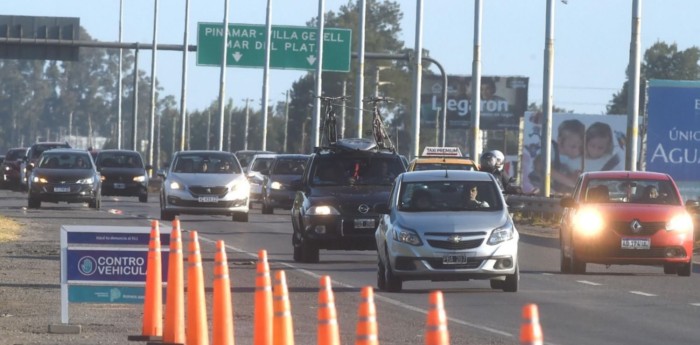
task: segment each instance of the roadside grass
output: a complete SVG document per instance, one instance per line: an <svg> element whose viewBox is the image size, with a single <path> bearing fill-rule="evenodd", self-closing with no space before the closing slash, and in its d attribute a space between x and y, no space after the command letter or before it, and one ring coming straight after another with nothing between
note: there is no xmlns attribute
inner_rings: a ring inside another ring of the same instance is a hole
<svg viewBox="0 0 700 345"><path fill-rule="evenodd" d="M516 224L523 224L544 227L549 227L554 228L558 227L560 219L558 216L535 214L532 213L528 214L517 212L513 214L513 219Z"/></svg>
<svg viewBox="0 0 700 345"><path fill-rule="evenodd" d="M0 216L0 242L7 242L15 240L19 237L19 233L20 227L18 223L13 220L3 216Z"/></svg>

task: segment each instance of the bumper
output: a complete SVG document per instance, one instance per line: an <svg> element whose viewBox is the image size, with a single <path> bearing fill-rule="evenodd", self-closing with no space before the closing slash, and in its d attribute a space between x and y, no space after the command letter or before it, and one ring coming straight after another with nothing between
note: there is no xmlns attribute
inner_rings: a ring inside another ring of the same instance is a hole
<svg viewBox="0 0 700 345"><path fill-rule="evenodd" d="M20 181L20 176L19 172L15 171L11 171L3 173L2 182L7 185L19 185Z"/></svg>
<svg viewBox="0 0 700 345"><path fill-rule="evenodd" d="M138 196L142 195L147 194L148 188L146 184L142 183L133 183L135 182L127 183L119 182L103 181L101 191L102 195L111 196Z"/></svg>
<svg viewBox="0 0 700 345"><path fill-rule="evenodd" d="M34 198L43 202L49 202L86 203L92 201L96 198L94 186L90 185L68 184L60 185L46 184L42 185L32 184L29 193L29 197ZM67 191L57 191L57 188L67 188Z"/></svg>
<svg viewBox="0 0 700 345"><path fill-rule="evenodd" d="M516 237L497 245L489 245L484 243L477 248L465 250L449 250L431 247L426 243L420 246L414 246L391 239L387 239L387 250L393 273L404 280L418 280L449 281L479 279L489 279L502 277L515 273L518 259L518 238ZM460 256L466 257L466 261L455 264L445 263L445 257L453 257Z"/></svg>
<svg viewBox="0 0 700 345"><path fill-rule="evenodd" d="M693 235L677 232L666 233L664 229L651 236L625 236L625 238L631 238L650 239L650 249L621 249L622 237L618 236L590 237L576 237L574 243L574 251L577 259L590 263L609 264L657 265L668 263L686 263L692 260L693 244Z"/></svg>
<svg viewBox="0 0 700 345"><path fill-rule="evenodd" d="M287 210L291 209L296 195L296 191L284 190L268 190L266 198L266 203L274 208L282 208Z"/></svg>
<svg viewBox="0 0 700 345"><path fill-rule="evenodd" d="M304 219L303 229L305 237L317 243L320 249L343 250L376 250L376 243L374 238L374 234L379 220L379 216L368 216L364 218L359 218L336 216L310 216L306 215ZM366 220L370 219L374 220L374 226L370 227ZM362 227L355 228L355 220L360 221Z"/></svg>
<svg viewBox="0 0 700 345"><path fill-rule="evenodd" d="M216 201L211 201L201 202L197 199L190 196L186 197L173 195L169 195L165 197L165 202L164 209L168 211L183 214L223 215L228 215L239 212L248 213L249 211L249 201L247 197L242 199L224 198L220 198Z"/></svg>

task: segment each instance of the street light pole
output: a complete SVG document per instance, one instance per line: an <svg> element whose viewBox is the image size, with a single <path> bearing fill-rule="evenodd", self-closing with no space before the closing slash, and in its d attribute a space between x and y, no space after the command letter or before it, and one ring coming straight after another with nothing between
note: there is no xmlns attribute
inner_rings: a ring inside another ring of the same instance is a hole
<svg viewBox="0 0 700 345"><path fill-rule="evenodd" d="M640 84L640 38L641 16L641 0L633 0L632 31L630 50L630 58L628 68L628 81L629 86L628 93L628 121L626 155L626 170L637 171L637 155L638 150L637 146L639 134L638 124L639 110Z"/></svg>
<svg viewBox="0 0 700 345"><path fill-rule="evenodd" d="M157 41L158 7L158 0L154 0L153 38L152 58L151 65L151 103L149 129L148 160L150 165L154 165L154 161L155 127L156 97L156 73L157 51Z"/></svg>
<svg viewBox="0 0 700 345"><path fill-rule="evenodd" d="M284 130L283 151L283 153L287 153L287 146L288 132L289 110L289 91L286 91L285 96L285 111Z"/></svg>
<svg viewBox="0 0 700 345"><path fill-rule="evenodd" d="M420 97L422 77L422 52L423 4L423 0L417 0L416 11L415 47L414 48L415 52L413 78L413 110L414 114L413 129L413 149L411 153L415 157L419 156L420 140Z"/></svg>
<svg viewBox="0 0 700 345"><path fill-rule="evenodd" d="M249 121L249 115L250 117L249 108L249 102L253 101L253 99L247 98L242 101L245 101L245 111L244 132L244 148L242 149L247 150L248 148L248 141Z"/></svg>
<svg viewBox="0 0 700 345"><path fill-rule="evenodd" d="M268 117L269 76L270 62L271 40L272 32L271 16L272 8L271 0L267 0L266 27L265 57L263 79L262 102L262 114L263 118L262 129L262 146L261 150L266 150Z"/></svg>
<svg viewBox="0 0 700 345"><path fill-rule="evenodd" d="M117 115L117 149L122 149L122 97L123 95L122 78L123 50L119 49L118 75L117 88L118 98L117 99L118 104ZM123 10L123 0L120 0L119 13L119 33L118 35L119 43L122 43Z"/></svg>
<svg viewBox="0 0 700 345"><path fill-rule="evenodd" d="M180 112L181 129L180 132L180 151L185 150L186 130L186 123L189 119L187 117L186 97L187 75L188 53L188 36L189 30L188 26L189 18L189 0L185 0L185 20L184 29L183 46L182 69L181 89ZM189 137L187 137L187 141L189 141Z"/></svg>
<svg viewBox="0 0 700 345"><path fill-rule="evenodd" d="M474 14L475 18L474 23L474 44L472 70L471 90L472 96L471 101L472 133L470 137L471 141L471 151L470 155L472 159L477 160L481 151L480 125L481 101L481 65L480 61L481 55L481 43L482 11L483 11L482 0L475 0L475 5ZM443 106L448 107L445 103Z"/></svg>
<svg viewBox="0 0 700 345"><path fill-rule="evenodd" d="M220 76L219 105L219 144L218 149L223 151L224 118L226 79L228 40L228 18L229 0L225 0L223 24L223 31L222 56L222 65L220 71Z"/></svg>
<svg viewBox="0 0 700 345"><path fill-rule="evenodd" d="M317 49L317 64L316 69L315 92L315 104L313 121L312 136L311 140L312 140L311 148L315 147L319 145L319 128L321 113L321 99L317 97L322 95L322 87L323 55L324 33L325 20L324 16L325 8L325 0L319 0L318 11L318 26Z"/></svg>
<svg viewBox="0 0 700 345"><path fill-rule="evenodd" d="M551 149L553 93L552 94L553 87L554 29L555 0L547 0L546 11L546 26L545 49L544 74L543 105L543 118L541 143L540 143L543 155L544 175L543 184L541 188L543 196L550 197L551 163Z"/></svg>

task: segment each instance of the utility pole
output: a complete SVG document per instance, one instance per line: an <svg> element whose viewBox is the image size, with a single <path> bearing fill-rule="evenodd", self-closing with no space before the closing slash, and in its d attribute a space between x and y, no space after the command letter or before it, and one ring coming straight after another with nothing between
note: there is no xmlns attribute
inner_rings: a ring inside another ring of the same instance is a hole
<svg viewBox="0 0 700 345"><path fill-rule="evenodd" d="M231 152L232 150L232 115L234 110L233 103L230 112L229 110L228 119L228 136L227 141L228 151Z"/></svg>
<svg viewBox="0 0 700 345"><path fill-rule="evenodd" d="M148 157L149 164L154 165L154 161L155 127L156 97L156 73L157 51L157 40L158 6L158 0L154 0L153 38L152 58L151 65L151 107L150 111L149 134Z"/></svg>
<svg viewBox="0 0 700 345"><path fill-rule="evenodd" d="M626 170L633 171L637 171L637 163L639 128L638 120L639 116L640 80L640 39L641 17L641 0L633 0L632 27L630 50L630 56L628 68L628 83L629 87L628 96L628 122L626 152Z"/></svg>
<svg viewBox="0 0 700 345"><path fill-rule="evenodd" d="M189 24L189 0L185 0L185 17L184 30L183 47L182 68L181 91L180 114L181 127L180 134L180 142L179 146L181 151L185 149L185 143L186 135L185 133L188 120L187 115L186 96L187 76L188 48ZM189 146L189 134L187 136L188 148ZM172 138L175 138L174 133Z"/></svg>
<svg viewBox="0 0 700 345"><path fill-rule="evenodd" d="M315 100L312 134L311 143L310 147L313 148L319 145L320 131L321 105L321 99L317 97L322 96L322 74L323 70L322 66L323 60L324 31L325 21L325 0L319 0L317 24L318 24L317 51L317 55L316 76L314 92Z"/></svg>
<svg viewBox="0 0 700 345"><path fill-rule="evenodd" d="M289 111L289 91L286 91L285 96L285 112L284 129L283 152L283 153L287 153L288 142L288 133Z"/></svg>
<svg viewBox="0 0 700 345"><path fill-rule="evenodd" d="M210 150L210 146L211 130L211 110L209 109L207 109L207 142L206 140L207 145L206 146L207 150Z"/></svg>
<svg viewBox="0 0 700 345"><path fill-rule="evenodd" d="M344 138L345 137L346 117L346 108L347 108L344 104L341 110L341 127L340 138ZM347 92L347 80L343 80L342 85L342 96L345 97ZM359 111L362 112L361 108Z"/></svg>
<svg viewBox="0 0 700 345"><path fill-rule="evenodd" d="M243 149L246 150L248 149L248 138L249 122L250 110L249 106L249 102L253 101L253 99L247 98L242 100L245 101L246 106L245 107L245 111L244 132L244 145Z"/></svg>
<svg viewBox="0 0 700 345"><path fill-rule="evenodd" d="M474 19L474 41L471 88L472 95L471 100L471 109L472 131L470 138L471 140L470 155L474 160L478 161L481 150L481 135L480 127L481 105L481 43L482 11L483 11L482 0L475 0ZM447 104L442 105L447 107Z"/></svg>
<svg viewBox="0 0 700 345"><path fill-rule="evenodd" d="M123 94L122 81L122 70L123 50L119 48L118 76L117 89L118 96L117 99L118 104L117 115L117 149L122 149L122 98ZM118 35L119 43L122 43L123 9L123 0L120 0L119 15L119 31Z"/></svg>
<svg viewBox="0 0 700 345"><path fill-rule="evenodd" d="M550 197L551 165L551 141L552 131L553 83L554 51L554 24L555 0L547 0L546 9L546 25L545 48L543 100L543 117L541 143L541 148L543 156L544 174L543 184L541 188L543 196Z"/></svg>
<svg viewBox="0 0 700 345"><path fill-rule="evenodd" d="M137 42L135 49L134 56L134 65L133 72L134 76L133 95L133 101L132 108L133 106L132 134L132 150L139 151L138 144L137 130L138 116L138 109L139 87L138 65L139 57L139 46Z"/></svg>
<svg viewBox="0 0 700 345"><path fill-rule="evenodd" d="M363 115L364 81L365 46L365 30L366 8L366 0L359 0L359 23L358 57L358 68L356 78L356 85L355 106L357 126L357 137L362 139ZM344 130L342 130L343 136L344 138Z"/></svg>
<svg viewBox="0 0 700 345"><path fill-rule="evenodd" d="M413 60L413 102L412 106L413 114L413 140L411 154L415 157L419 156L420 142L420 99L422 76L422 53L423 9L423 0L416 0L416 17L415 40L415 44L414 48L415 56Z"/></svg>
<svg viewBox="0 0 700 345"><path fill-rule="evenodd" d="M219 141L218 150L223 151L224 118L225 105L226 83L227 56L229 36L228 26L229 26L228 18L229 4L229 0L225 0L223 26L224 38L222 44L222 65L220 71L220 82L219 97L218 101L219 105Z"/></svg>
<svg viewBox="0 0 700 345"><path fill-rule="evenodd" d="M271 20L272 4L272 0L267 0L266 23L266 30L267 34L266 36L263 80L262 99L262 114L263 118L262 129L262 145L261 150L266 150L268 118L269 77L271 44L272 28Z"/></svg>

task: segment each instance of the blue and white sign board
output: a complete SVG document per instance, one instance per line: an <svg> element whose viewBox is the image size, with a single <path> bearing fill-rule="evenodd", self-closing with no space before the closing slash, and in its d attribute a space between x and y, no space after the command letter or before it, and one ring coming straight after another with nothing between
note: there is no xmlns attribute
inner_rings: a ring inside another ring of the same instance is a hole
<svg viewBox="0 0 700 345"><path fill-rule="evenodd" d="M648 116L646 162L646 170L666 173L672 176L677 183L685 199L697 199L700 195L700 169L698 169L700 162L700 82L693 81L650 80L647 91L647 112Z"/></svg>
<svg viewBox="0 0 700 345"><path fill-rule="evenodd" d="M61 246L61 321L65 324L69 323L68 302L91 303L143 303L151 227L80 226L63 226L60 230ZM161 234L161 259L163 282L167 280L169 234Z"/></svg>

